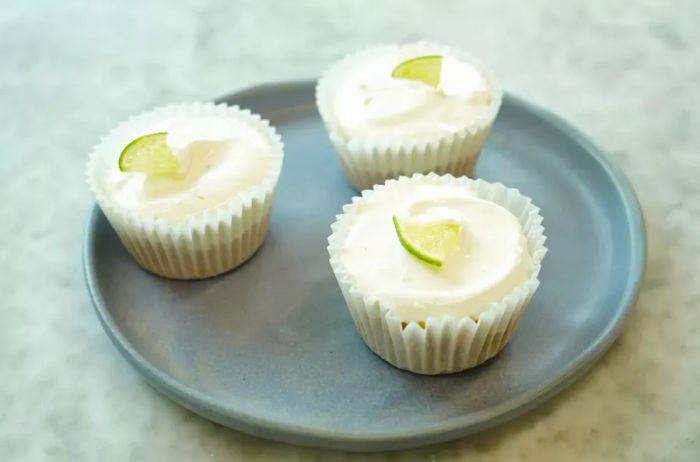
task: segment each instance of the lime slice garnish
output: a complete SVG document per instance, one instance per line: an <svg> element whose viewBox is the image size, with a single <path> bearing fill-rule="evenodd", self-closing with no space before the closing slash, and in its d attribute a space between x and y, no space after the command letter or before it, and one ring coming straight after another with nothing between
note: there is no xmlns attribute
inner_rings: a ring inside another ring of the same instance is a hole
<svg viewBox="0 0 700 462"><path fill-rule="evenodd" d="M395 78L407 79L420 81L436 88L438 87L440 81L442 64L442 56L436 55L429 55L427 56L422 56L410 59L399 64L393 69L391 76Z"/></svg>
<svg viewBox="0 0 700 462"><path fill-rule="evenodd" d="M167 136L167 132L160 132L142 136L130 142L123 150L119 158L119 169L123 172L141 172L151 175L163 176L175 179L180 179L180 163L168 147L166 142Z"/></svg>
<svg viewBox="0 0 700 462"><path fill-rule="evenodd" d="M405 249L417 258L427 263L442 268L445 257L456 247L459 242L459 238L460 224L449 222L414 223L410 222L400 222L397 216L393 216L393 223L400 242Z"/></svg>

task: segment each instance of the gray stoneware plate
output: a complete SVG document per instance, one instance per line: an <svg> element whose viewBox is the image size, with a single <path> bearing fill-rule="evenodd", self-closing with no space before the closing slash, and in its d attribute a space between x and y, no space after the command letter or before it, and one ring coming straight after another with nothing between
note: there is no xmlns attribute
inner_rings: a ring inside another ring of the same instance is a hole
<svg viewBox="0 0 700 462"><path fill-rule="evenodd" d="M204 281L178 282L152 276L133 263L97 206L87 222L84 247L84 268L89 291L101 322L114 344L151 385L182 405L214 421L251 434L288 443L356 451L390 450L441 442L484 430L533 408L579 378L610 347L636 297L644 267L645 237L640 210L628 181L586 138L555 116L508 94L476 170L478 177L516 187L542 208L549 252L543 263L540 287L509 346L499 356L476 369L453 375L435 377L415 375L392 367L371 352L357 334L328 263L326 240L334 217L355 193L345 180L314 106L314 82L301 82L261 86L220 99L252 109L276 125L285 141L286 157L266 243L250 262L226 275Z"/></svg>

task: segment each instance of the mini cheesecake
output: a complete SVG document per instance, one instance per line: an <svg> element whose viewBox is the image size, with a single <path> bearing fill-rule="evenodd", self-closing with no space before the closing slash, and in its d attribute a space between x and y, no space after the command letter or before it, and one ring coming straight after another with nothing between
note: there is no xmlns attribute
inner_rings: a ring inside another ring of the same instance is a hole
<svg viewBox="0 0 700 462"><path fill-rule="evenodd" d="M318 108L348 179L360 191L387 179L414 173L450 173L456 176L471 174L501 104L501 91L491 74L466 53L440 45L420 42L412 44L377 46L351 55L340 61L324 74L318 83L316 92Z"/></svg>
<svg viewBox="0 0 700 462"><path fill-rule="evenodd" d="M502 185L448 175L440 176L432 174L400 178L368 191L346 208L335 224L329 242L330 262L356 325L369 347L391 364L416 372L430 374L454 372L475 366L495 355L506 345L524 309L537 287L541 261L545 253L543 230L538 210L529 199Z"/></svg>
<svg viewBox="0 0 700 462"><path fill-rule="evenodd" d="M161 276L180 279L192 279L209 277L231 270L252 256L264 240L273 199L282 164L283 152L281 140L269 123L248 111L222 105L197 103L162 107L142 114L119 125L96 146L90 156L87 169L88 181L99 205L129 252L142 267Z"/></svg>

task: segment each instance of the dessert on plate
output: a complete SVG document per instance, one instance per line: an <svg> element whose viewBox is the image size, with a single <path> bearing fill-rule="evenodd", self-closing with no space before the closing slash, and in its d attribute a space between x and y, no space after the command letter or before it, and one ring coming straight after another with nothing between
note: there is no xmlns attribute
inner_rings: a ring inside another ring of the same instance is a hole
<svg viewBox="0 0 700 462"><path fill-rule="evenodd" d="M411 177L401 177L366 191L346 207L333 225L328 247L330 262L355 324L367 345L382 358L397 367L421 374L436 374L456 372L476 366L499 353L510 339L526 306L537 288L541 262L546 252L541 215L529 198L500 184L449 175L416 174Z"/></svg>
<svg viewBox="0 0 700 462"><path fill-rule="evenodd" d="M283 158L283 147L280 137L267 121L244 109L209 103L194 103L163 106L133 117L118 125L94 147L89 156L86 171L87 181L100 207L128 251L140 266L158 275L178 279L193 279L209 277L231 270L252 256L264 240Z"/></svg>
<svg viewBox="0 0 700 462"><path fill-rule="evenodd" d="M471 56L455 48L424 42L376 46L345 57L323 74L316 87L316 104L347 178L360 191L391 178L416 173L449 173L455 176L470 176L501 104L502 92L490 73Z"/></svg>

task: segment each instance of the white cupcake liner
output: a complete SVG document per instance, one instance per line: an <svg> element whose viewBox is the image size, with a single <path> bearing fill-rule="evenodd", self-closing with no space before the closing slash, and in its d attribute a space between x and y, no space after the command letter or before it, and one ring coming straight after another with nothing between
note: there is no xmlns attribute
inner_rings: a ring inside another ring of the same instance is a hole
<svg viewBox="0 0 700 462"><path fill-rule="evenodd" d="M213 276L229 271L249 259L261 245L265 238L273 200L283 161L283 143L273 126L259 116L236 106L217 105L213 103L173 104L144 112L123 122L114 129L95 146L90 154L86 169L87 182L99 205L128 251L141 267L158 275L175 279L199 279ZM143 134L143 129L173 117L199 117L213 116L238 119L250 124L268 137L273 147L274 153L272 164L265 178L251 189L242 192L220 207L192 215L180 222L170 223L152 215L126 210L108 196L104 190L101 175L116 162L121 151L128 142Z"/></svg>
<svg viewBox="0 0 700 462"><path fill-rule="evenodd" d="M328 247L331 265L358 331L371 350L396 367L418 373L431 375L457 372L474 367L498 354L509 341L526 307L539 285L538 277L542 260L546 252L544 230L539 210L528 197L521 195L518 190L500 184L460 177L416 174L411 177L402 177L365 191L345 207L333 225ZM406 182L435 185L451 185L468 188L479 197L503 206L517 217L525 234L532 259L531 277L505 297L485 308L477 317L429 316L421 322L406 322L395 315L387 305L371 294L365 293L356 284L338 254L357 218L357 207L372 200L384 190Z"/></svg>
<svg viewBox="0 0 700 462"><path fill-rule="evenodd" d="M475 67L487 81L492 89L492 102L479 117L466 121L462 129L454 133L437 135L431 138L408 139L366 137L346 139L338 132L331 103L334 91L346 75L349 69L372 57L386 54L400 45L379 45L349 55L342 59L322 75L316 87L316 104L347 179L359 191L367 189L388 179L415 173L425 173L452 174L456 176L471 176L475 165L501 105L502 91L490 71L471 55L455 48L422 41L411 45L422 54L435 54L452 56Z"/></svg>

